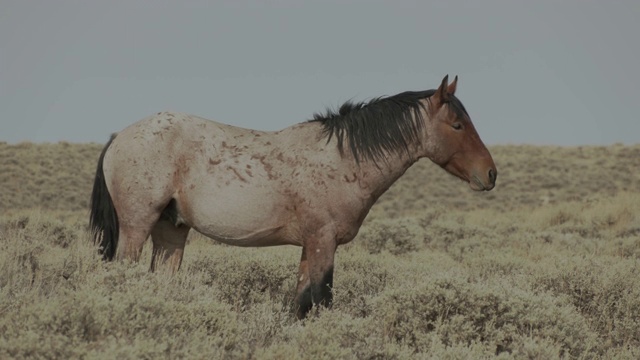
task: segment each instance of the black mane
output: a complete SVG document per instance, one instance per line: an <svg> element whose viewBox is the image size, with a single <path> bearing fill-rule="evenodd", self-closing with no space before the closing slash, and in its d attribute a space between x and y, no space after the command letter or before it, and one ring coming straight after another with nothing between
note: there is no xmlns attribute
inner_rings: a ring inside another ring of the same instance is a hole
<svg viewBox="0 0 640 360"><path fill-rule="evenodd" d="M358 163L363 159L371 160L375 162L384 158L387 152L409 151L409 144L417 140L424 123L421 112L423 105L420 101L433 95L436 90L428 90L416 92L404 92L393 96L376 98L368 102L354 103L350 101L343 104L337 111L329 109L323 114L314 114L312 121L322 122L324 136L327 136L328 143L334 135L337 139L339 152L343 153L345 140ZM466 114L464 107L457 98L451 96L450 103L459 116L461 111Z"/></svg>

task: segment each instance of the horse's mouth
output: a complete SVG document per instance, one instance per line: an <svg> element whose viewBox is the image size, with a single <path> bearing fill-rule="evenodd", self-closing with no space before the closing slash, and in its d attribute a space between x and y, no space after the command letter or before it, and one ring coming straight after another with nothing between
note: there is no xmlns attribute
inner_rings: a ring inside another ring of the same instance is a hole
<svg viewBox="0 0 640 360"><path fill-rule="evenodd" d="M468 183L470 188L475 191L488 191L492 190L495 186L494 182L489 181L485 184L478 175L473 175L469 176L468 173L459 170L455 166L451 166L451 163L447 163L440 166L447 172L463 181Z"/></svg>
<svg viewBox="0 0 640 360"><path fill-rule="evenodd" d="M480 178L475 175L473 175L469 181L469 185L472 190L477 191L489 191L493 189L495 185L491 183L487 185L484 184L480 179Z"/></svg>

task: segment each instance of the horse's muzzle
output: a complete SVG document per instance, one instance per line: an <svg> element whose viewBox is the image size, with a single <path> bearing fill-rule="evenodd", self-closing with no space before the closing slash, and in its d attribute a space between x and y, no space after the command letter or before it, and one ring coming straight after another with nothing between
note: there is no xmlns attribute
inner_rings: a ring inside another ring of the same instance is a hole
<svg viewBox="0 0 640 360"><path fill-rule="evenodd" d="M473 175L469 181L469 185L472 190L479 191L488 191L492 190L495 186L496 181L497 177L497 171L495 168L491 168L486 172L486 176Z"/></svg>

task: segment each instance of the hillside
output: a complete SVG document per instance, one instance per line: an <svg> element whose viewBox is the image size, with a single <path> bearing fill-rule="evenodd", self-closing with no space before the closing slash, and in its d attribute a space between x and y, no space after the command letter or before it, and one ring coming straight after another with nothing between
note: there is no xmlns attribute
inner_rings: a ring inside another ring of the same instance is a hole
<svg viewBox="0 0 640 360"><path fill-rule="evenodd" d="M489 208L500 211L509 211L522 207L576 200L585 200L595 196L611 196L621 192L639 192L640 186L640 145L630 146L590 147L545 147L512 145L489 147L500 174L494 191L483 193L471 192L464 183L447 174L428 160L423 159L411 168L377 203L374 211L383 211L392 216L422 211L434 205L459 209ZM52 210L78 210L87 208L96 165L102 144L37 144L25 143L14 145L0 143L0 184L3 190L0 196L0 210L28 209L37 207Z"/></svg>

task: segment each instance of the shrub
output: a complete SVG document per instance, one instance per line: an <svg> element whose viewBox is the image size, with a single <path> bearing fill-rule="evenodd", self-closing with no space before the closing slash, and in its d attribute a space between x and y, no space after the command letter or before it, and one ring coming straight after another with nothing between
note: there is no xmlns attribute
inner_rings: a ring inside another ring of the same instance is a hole
<svg viewBox="0 0 640 360"><path fill-rule="evenodd" d="M518 352L521 345L516 342L525 338L548 339L561 351L556 355L587 356L596 343L596 336L589 328L584 318L571 307L552 297L535 295L516 288L504 287L499 284L469 283L457 278L441 278L417 288L407 288L386 293L376 303L376 311L382 315L385 332L391 340L408 345L417 351L422 352L430 351L433 342L432 337L435 333L444 346L467 345L477 343L485 344L496 354Z"/></svg>

